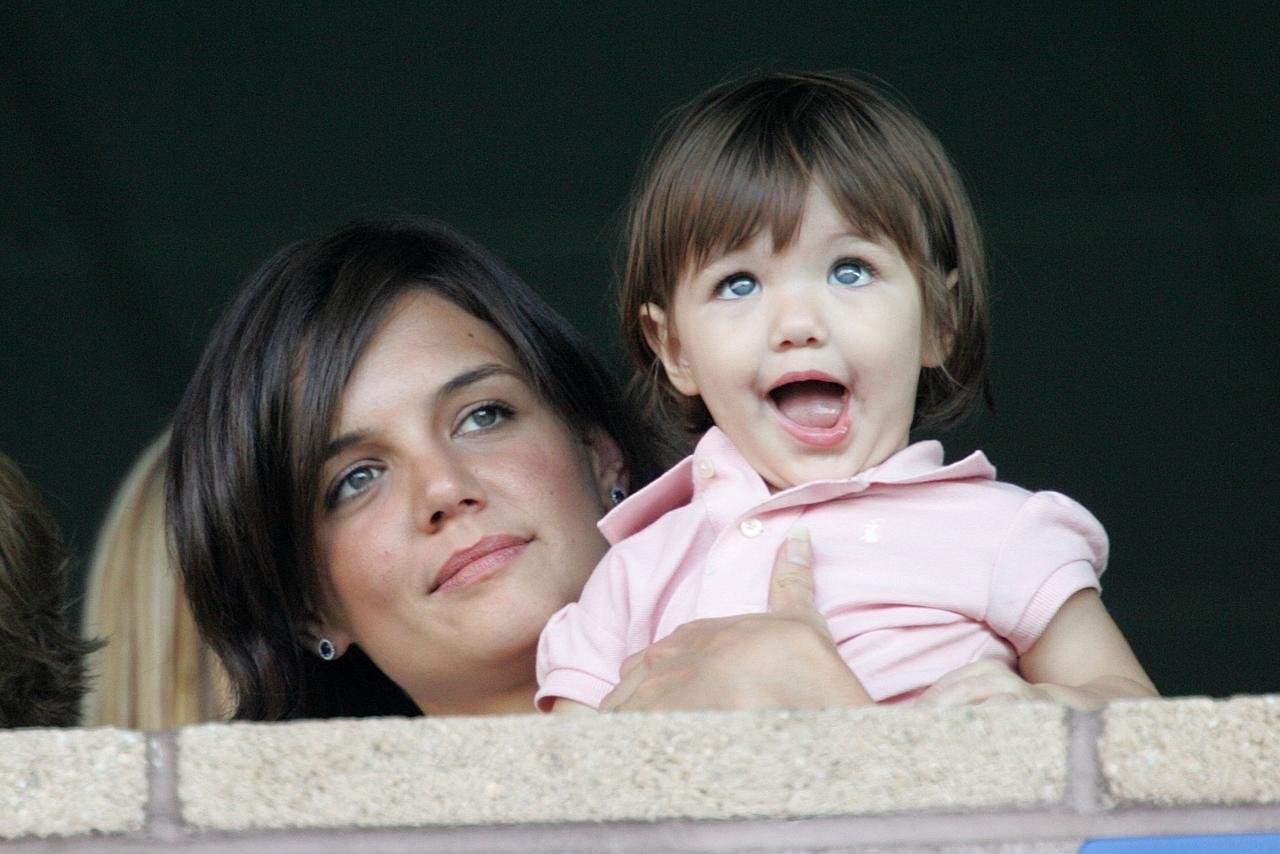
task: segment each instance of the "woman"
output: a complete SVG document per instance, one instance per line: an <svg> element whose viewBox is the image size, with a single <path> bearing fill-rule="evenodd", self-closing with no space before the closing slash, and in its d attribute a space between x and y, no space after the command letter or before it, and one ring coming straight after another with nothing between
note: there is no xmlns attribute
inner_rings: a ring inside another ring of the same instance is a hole
<svg viewBox="0 0 1280 854"><path fill-rule="evenodd" d="M224 662L238 699L237 718L260 719L368 714L525 712L533 709L535 641L548 616L576 597L606 545L593 524L611 502L655 473L661 450L576 333L511 273L483 250L437 223L399 221L355 225L280 252L250 279L218 325L174 420L169 473L169 511L180 566L201 632ZM629 663L624 681L602 708L822 705L865 698L825 633L798 561L777 573L775 613L693 624Z"/></svg>

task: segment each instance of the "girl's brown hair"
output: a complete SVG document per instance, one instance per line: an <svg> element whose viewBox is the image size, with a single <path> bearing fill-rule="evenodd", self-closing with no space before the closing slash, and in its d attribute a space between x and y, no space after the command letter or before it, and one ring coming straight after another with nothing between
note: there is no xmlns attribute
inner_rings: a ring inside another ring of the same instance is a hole
<svg viewBox="0 0 1280 854"><path fill-rule="evenodd" d="M737 250L768 228L776 251L786 250L798 231L809 186L818 181L850 224L869 239L889 239L905 257L922 289L925 316L940 341L949 343L949 354L942 367L921 369L913 427L947 427L961 420L980 399L991 405L989 374L989 320L985 264L980 233L963 185L937 139L902 104L863 81L827 74L768 74L716 87L675 114L647 160L630 205L621 305L623 337L641 378L648 379L654 409L697 433L711 426L711 417L699 399L687 399L671 385L645 335L641 308L650 302L667 311L680 277L705 265L715 256Z"/></svg>

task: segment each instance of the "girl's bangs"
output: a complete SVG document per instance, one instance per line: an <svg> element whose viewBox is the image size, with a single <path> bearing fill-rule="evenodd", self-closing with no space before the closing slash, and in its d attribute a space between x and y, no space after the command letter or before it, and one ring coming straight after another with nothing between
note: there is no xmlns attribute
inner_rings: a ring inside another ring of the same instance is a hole
<svg viewBox="0 0 1280 854"><path fill-rule="evenodd" d="M710 164L695 156L686 160L680 174L670 176L666 222L661 235L669 270L684 272L701 269L715 257L738 250L767 230L776 250L789 246L798 231L811 178L810 170L789 141L761 133L745 140L746 133L728 142Z"/></svg>
<svg viewBox="0 0 1280 854"><path fill-rule="evenodd" d="M808 193L815 181L822 185L836 207L857 233L868 239L890 238L908 256L920 251L918 212L906 192L871 167L872 158L855 158L851 169L849 151L832 151L832 147L846 148L849 140L827 141L816 134L807 139L797 139L788 134L762 134L745 145L730 146L705 170L692 169L673 178L662 237L668 268L683 274L701 269L716 257L738 250L765 232L769 234L774 252L785 251L798 235Z"/></svg>

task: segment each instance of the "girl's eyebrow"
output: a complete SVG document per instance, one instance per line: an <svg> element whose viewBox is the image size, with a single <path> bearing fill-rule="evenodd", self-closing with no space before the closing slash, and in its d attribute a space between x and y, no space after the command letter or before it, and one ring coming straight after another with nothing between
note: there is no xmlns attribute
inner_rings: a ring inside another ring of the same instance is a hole
<svg viewBox="0 0 1280 854"><path fill-rule="evenodd" d="M732 270L750 262L756 252L749 243L736 249L713 255L711 259L692 274L692 278L700 279L710 277L718 278L727 270ZM826 240L828 247L838 244L852 243L857 244L855 251L871 255L877 253L884 255L892 251L881 238L872 238L856 230L850 229L832 233Z"/></svg>
<svg viewBox="0 0 1280 854"><path fill-rule="evenodd" d="M694 270L693 277L698 278L712 274L719 275L720 270L737 268L751 260L752 252L744 246L734 250L711 255L706 262Z"/></svg>
<svg viewBox="0 0 1280 854"><path fill-rule="evenodd" d="M509 376L523 381L523 376L510 367L499 363L485 363L468 369L452 377L440 386L433 395L433 401L437 402L470 386L495 376ZM334 438L325 445L321 457L322 465L349 447L368 439L371 434L368 430L356 430Z"/></svg>
<svg viewBox="0 0 1280 854"><path fill-rule="evenodd" d="M830 243L834 244L847 243L856 244L853 251L870 256L879 254L883 258L891 257L897 250L895 246L885 238L872 238L854 231L848 231L833 236Z"/></svg>
<svg viewBox="0 0 1280 854"><path fill-rule="evenodd" d="M830 241L849 240L873 245L878 247L882 244L880 239L871 237L860 231L851 227L845 230L837 232L831 235Z"/></svg>

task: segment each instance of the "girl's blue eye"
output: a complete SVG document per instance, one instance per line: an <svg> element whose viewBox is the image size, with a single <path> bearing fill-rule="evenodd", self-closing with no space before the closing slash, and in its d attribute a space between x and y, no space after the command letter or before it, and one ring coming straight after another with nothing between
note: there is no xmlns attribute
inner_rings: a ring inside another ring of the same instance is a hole
<svg viewBox="0 0 1280 854"><path fill-rule="evenodd" d="M515 413L512 409L504 405L493 403L488 403L479 406L467 413L455 432L459 434L465 434L492 428L512 417Z"/></svg>
<svg viewBox="0 0 1280 854"><path fill-rule="evenodd" d="M372 482L382 476L383 469L369 465L361 465L346 473L331 492L327 502L329 506L333 506L366 490Z"/></svg>
<svg viewBox="0 0 1280 854"><path fill-rule="evenodd" d="M734 300L749 296L759 291L761 285L751 274L737 273L723 279L716 287L715 292L716 299Z"/></svg>
<svg viewBox="0 0 1280 854"><path fill-rule="evenodd" d="M828 277L828 284L850 287L859 287L870 283L873 278L873 273L870 267L862 261L854 260L843 260L834 265Z"/></svg>

